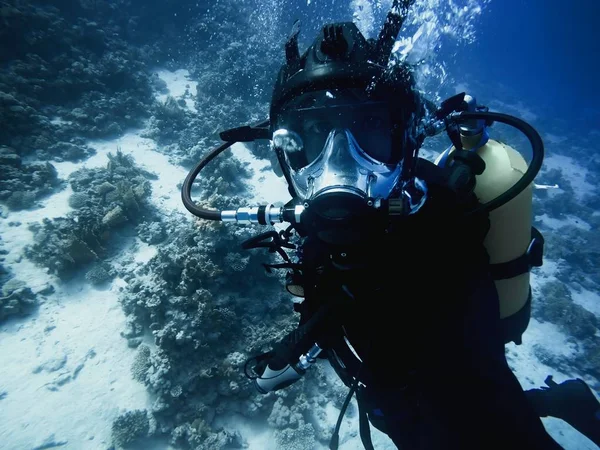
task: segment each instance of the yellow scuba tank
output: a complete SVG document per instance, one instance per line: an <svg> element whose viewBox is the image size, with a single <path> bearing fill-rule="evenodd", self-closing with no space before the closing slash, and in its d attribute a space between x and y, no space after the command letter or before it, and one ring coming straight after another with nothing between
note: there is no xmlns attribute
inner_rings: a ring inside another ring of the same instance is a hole
<svg viewBox="0 0 600 450"><path fill-rule="evenodd" d="M491 225L484 244L489 254L491 264L505 263L517 259L527 252L531 241L532 231L532 196L533 186L531 182L523 191L505 204L493 210L489 214ZM508 145L490 139L483 145L474 151L484 160L486 168L482 174L476 176L475 192L481 203L486 203L496 198L514 185L527 171L528 166L521 154ZM509 318L527 307L530 293L530 271L510 278L494 280L499 295L501 319ZM460 135L464 150L470 150L476 147L482 139L482 133L469 136ZM446 154L441 155L434 161L438 166L442 157L450 159L455 148L453 146ZM530 311L524 311L528 319Z"/></svg>

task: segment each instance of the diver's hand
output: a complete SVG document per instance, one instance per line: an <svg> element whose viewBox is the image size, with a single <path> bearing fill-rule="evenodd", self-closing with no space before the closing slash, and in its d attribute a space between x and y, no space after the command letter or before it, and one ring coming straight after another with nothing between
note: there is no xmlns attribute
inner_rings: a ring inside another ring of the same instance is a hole
<svg viewBox="0 0 600 450"><path fill-rule="evenodd" d="M600 446L600 403L590 388L583 380L578 378L565 381L559 384L554 381L551 375L546 378L545 382L548 387L542 387L538 389L533 389L525 392L529 400L540 417L553 417L562 419Z"/></svg>
<svg viewBox="0 0 600 450"><path fill-rule="evenodd" d="M549 416L561 418L568 421L567 418L583 415L593 416L597 413L600 413L600 404L589 387L583 380L578 378L565 381L559 384L554 381L551 374L545 380L545 384L549 387L540 387L544 392L542 396L545 400L539 405L542 407L541 416Z"/></svg>

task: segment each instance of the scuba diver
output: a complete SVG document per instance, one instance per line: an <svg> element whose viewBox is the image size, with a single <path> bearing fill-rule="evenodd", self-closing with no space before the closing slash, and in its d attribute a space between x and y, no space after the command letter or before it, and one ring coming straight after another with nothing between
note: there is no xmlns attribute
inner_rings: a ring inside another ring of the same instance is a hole
<svg viewBox="0 0 600 450"><path fill-rule="evenodd" d="M556 384L549 376L546 387L525 392L506 361L505 343L520 344L531 315L530 269L542 264L543 236L531 226L532 183L543 161L543 142L534 127L515 117L490 111L464 92L436 105L418 92L410 65L390 59L392 48L412 2L395 0L377 39L366 40L352 21L326 25L302 56L298 47L299 26L296 22L285 46L286 60L275 82L268 121L221 132L223 144L209 152L188 174L182 188L182 200L189 212L203 219L270 226L290 224L279 232L272 229L245 242L243 248L265 248L282 256L283 262L266 267L287 270L286 289L302 300L293 307L300 316L298 327L266 353L249 359L244 370L261 393L282 389L297 381L319 359L327 359L349 390L329 445L337 449L342 418L354 394L359 407L360 435L365 448L372 449L369 424L385 432L400 449L467 449L496 448L561 449L546 431L540 417L561 417L600 446L600 403L582 379ZM191 186L203 167L235 142L250 142L260 139L270 140L292 199L284 206L265 205L221 211L200 208L191 198ZM523 132L532 145L533 157L529 167L517 151L489 137L488 129L493 122L505 123ZM452 144L435 162L417 156L425 138L446 132Z"/></svg>

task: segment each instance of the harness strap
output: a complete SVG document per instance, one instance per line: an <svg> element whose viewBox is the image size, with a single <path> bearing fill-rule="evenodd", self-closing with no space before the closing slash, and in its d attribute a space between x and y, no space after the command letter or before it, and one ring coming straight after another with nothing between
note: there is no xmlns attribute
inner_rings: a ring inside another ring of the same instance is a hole
<svg viewBox="0 0 600 450"><path fill-rule="evenodd" d="M371 437L369 419L365 410L365 406L363 401L361 401L360 390L357 394L358 405L359 415L359 429L361 440L365 449L368 450L374 450Z"/></svg>
<svg viewBox="0 0 600 450"><path fill-rule="evenodd" d="M339 430L341 426L341 423L352 397L358 388L359 379L357 376L349 391L345 399L342 407L340 411L333 434L330 441L329 448L331 450L337 450L339 445ZM361 438L362 436L362 418L360 418L361 426ZM371 449L367 450L372 450L372 446Z"/></svg>
<svg viewBox="0 0 600 450"><path fill-rule="evenodd" d="M510 279L530 271L532 267L542 267L543 261L544 239L541 233L533 226L531 232L532 237L526 252L518 258L502 263L490 264L490 271L491 275L494 280Z"/></svg>

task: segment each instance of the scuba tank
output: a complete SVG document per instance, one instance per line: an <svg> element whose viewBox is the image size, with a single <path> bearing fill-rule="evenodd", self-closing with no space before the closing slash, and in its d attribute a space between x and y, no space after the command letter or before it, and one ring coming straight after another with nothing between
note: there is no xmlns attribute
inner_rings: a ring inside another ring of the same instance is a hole
<svg viewBox="0 0 600 450"><path fill-rule="evenodd" d="M484 245L490 257L491 270L499 297L500 305L500 314L505 330L505 341L521 344L521 336L529 322L531 306L530 271L532 266L541 266L543 239L541 235L532 225L533 182L531 181L515 196L507 202L489 212L490 228L484 241ZM510 146L490 138L487 131L487 126L492 124L481 120L471 120L459 125L460 142L464 150L475 153L485 162L485 168L482 173L475 175L474 193L482 203L486 203L498 197L508 190L524 177L528 169L528 164L520 153ZM437 166L451 165L456 148L453 144L434 161ZM464 99L468 111L480 111L488 108L477 106L474 98L466 94Z"/></svg>

